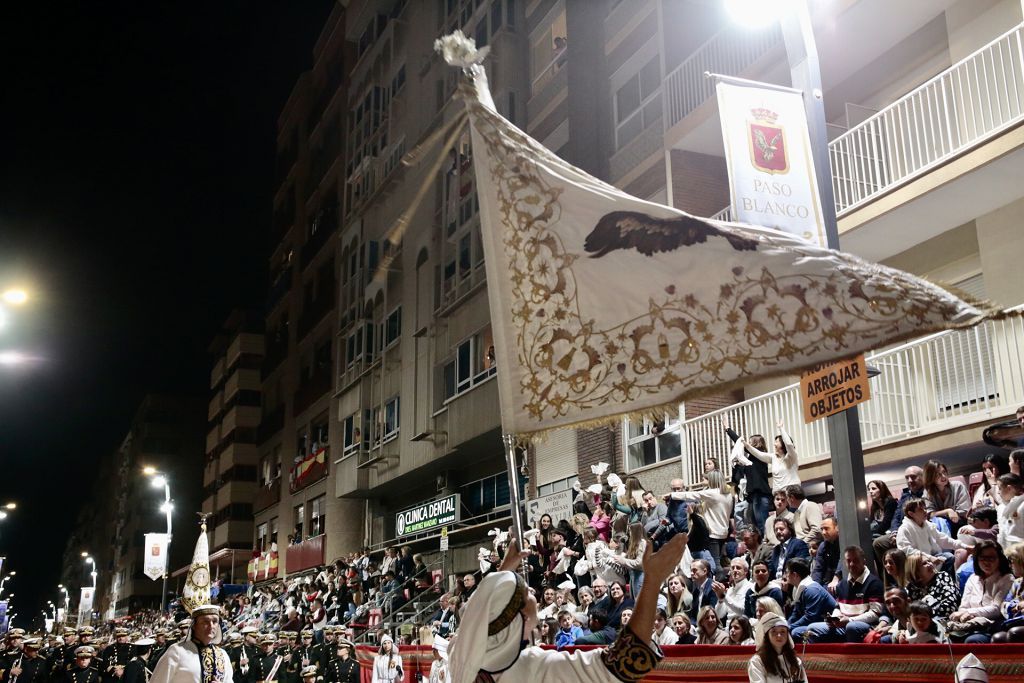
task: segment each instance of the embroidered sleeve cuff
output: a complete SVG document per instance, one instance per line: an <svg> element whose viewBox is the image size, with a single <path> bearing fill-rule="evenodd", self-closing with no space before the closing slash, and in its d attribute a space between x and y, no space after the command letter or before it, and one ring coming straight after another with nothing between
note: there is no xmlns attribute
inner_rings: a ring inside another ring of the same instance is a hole
<svg viewBox="0 0 1024 683"><path fill-rule="evenodd" d="M605 666L614 677L623 682L630 683L640 680L653 669L664 656L657 644L643 640L628 627L623 628L613 644L602 653L602 660Z"/></svg>

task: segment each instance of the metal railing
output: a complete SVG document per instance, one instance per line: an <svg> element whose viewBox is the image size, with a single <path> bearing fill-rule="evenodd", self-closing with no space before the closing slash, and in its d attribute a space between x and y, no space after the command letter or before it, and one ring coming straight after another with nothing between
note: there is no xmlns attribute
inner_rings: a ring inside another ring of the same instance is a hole
<svg viewBox="0 0 1024 683"><path fill-rule="evenodd" d="M873 447L913 437L935 433L1011 413L1024 402L1024 317L1016 317L986 322L970 329L937 333L894 348L865 355L868 365L880 369L880 374L871 380L871 399L860 405L860 422L864 447ZM726 472L729 468L730 444L719 419L726 414L733 428L741 434L764 433L770 445L777 420L781 419L795 441L802 465L827 459L829 452L825 420L804 424L798 382L788 386L682 423L682 474L687 481L700 480L704 458L714 458Z"/></svg>
<svg viewBox="0 0 1024 683"><path fill-rule="evenodd" d="M715 82L705 77L706 72L735 76L741 76L773 47L783 44L780 25L776 23L771 27L757 32L731 27L725 29L708 40L667 76L663 83L664 124L666 131L682 120L706 101L715 95Z"/></svg>
<svg viewBox="0 0 1024 683"><path fill-rule="evenodd" d="M829 146L837 210L840 215L905 181L924 173L974 145L1024 119L1024 51L1022 47L1022 23L835 139Z"/></svg>

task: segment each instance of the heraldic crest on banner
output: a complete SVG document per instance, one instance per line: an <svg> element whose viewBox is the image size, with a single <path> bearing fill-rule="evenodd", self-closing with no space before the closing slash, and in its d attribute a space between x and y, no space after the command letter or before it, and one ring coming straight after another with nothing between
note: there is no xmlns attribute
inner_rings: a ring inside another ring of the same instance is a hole
<svg viewBox="0 0 1024 683"><path fill-rule="evenodd" d="M751 162L754 167L761 171L773 174L786 174L789 170L789 158L784 127L778 124L778 114L770 109L759 107L751 110L751 117L748 121L748 140Z"/></svg>

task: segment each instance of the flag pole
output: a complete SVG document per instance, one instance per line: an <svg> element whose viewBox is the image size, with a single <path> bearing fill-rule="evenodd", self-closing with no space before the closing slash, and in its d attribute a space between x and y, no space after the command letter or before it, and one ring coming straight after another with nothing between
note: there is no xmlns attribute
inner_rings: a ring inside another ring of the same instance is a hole
<svg viewBox="0 0 1024 683"><path fill-rule="evenodd" d="M505 456L509 483L510 501L510 508L512 523L511 539L515 539L521 550L527 549L523 536L522 503L519 488L519 468L517 463L516 450L517 437L513 434L504 433L502 437L505 448ZM528 578L526 561L524 560L521 570L524 578Z"/></svg>

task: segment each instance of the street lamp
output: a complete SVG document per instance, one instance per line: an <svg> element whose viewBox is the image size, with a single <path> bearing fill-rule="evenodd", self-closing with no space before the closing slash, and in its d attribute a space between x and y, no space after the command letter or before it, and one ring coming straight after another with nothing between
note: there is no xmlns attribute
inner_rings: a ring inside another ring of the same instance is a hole
<svg viewBox="0 0 1024 683"><path fill-rule="evenodd" d="M0 579L0 595L2 595L6 582L16 574L16 572L12 572Z"/></svg>
<svg viewBox="0 0 1024 683"><path fill-rule="evenodd" d="M69 609L70 597L68 591L63 584L59 584L58 589L63 593L64 599L64 618L66 622Z"/></svg>
<svg viewBox="0 0 1024 683"><path fill-rule="evenodd" d="M169 481L166 475L162 474L152 466L143 467L143 472L146 476L151 477L151 483L154 488L164 488L164 501L159 509L166 515L166 544L164 556L163 583L161 597L161 612L165 611L167 606L168 572L169 552L172 536L172 519L173 505L171 501L171 495Z"/></svg>
<svg viewBox="0 0 1024 683"><path fill-rule="evenodd" d="M84 558L84 562L91 565L91 575L93 583L93 589L95 590L97 583L97 576L96 565L95 561L87 552L83 552L82 555Z"/></svg>
<svg viewBox="0 0 1024 683"><path fill-rule="evenodd" d="M819 59L807 0L727 0L727 8L735 19L744 23L780 21L790 69L792 87L802 91L812 156L819 194L822 217L829 248L839 250L838 229L830 161ZM836 516L843 521L840 530L841 547L860 546L870 558L873 552L872 540L866 515L858 508L858 501L867 500L862 445L858 410L855 406L827 418L827 429L836 495Z"/></svg>
<svg viewBox="0 0 1024 683"><path fill-rule="evenodd" d="M3 302L13 305L22 305L28 301L28 294L24 289L18 288L11 288L3 292L2 296Z"/></svg>

